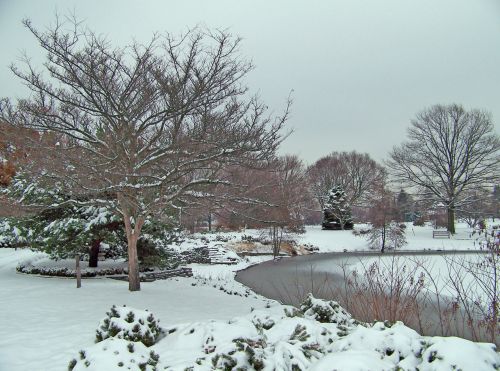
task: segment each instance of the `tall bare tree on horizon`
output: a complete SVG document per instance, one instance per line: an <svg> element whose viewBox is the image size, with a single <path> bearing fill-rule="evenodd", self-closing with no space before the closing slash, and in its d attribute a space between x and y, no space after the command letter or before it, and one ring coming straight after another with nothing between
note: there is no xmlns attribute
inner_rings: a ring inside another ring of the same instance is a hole
<svg viewBox="0 0 500 371"><path fill-rule="evenodd" d="M351 152L334 152L317 160L314 164L309 167L307 171L311 190L321 209L323 211L329 193L332 188L339 185L343 187L347 195L349 203L355 206L360 206L366 199L369 194L370 189L376 188L385 182L385 169L368 155L353 151Z"/></svg>
<svg viewBox="0 0 500 371"><path fill-rule="evenodd" d="M448 219L447 227L450 233L455 233L455 213L461 196L464 192L489 185L493 185L500 178L500 137L495 133L490 113L475 109L468 111L458 104L449 105L435 105L417 114L408 130L408 141L394 148L390 154L390 160L386 163L394 178L399 182L418 187L425 195L445 204L447 209Z"/></svg>

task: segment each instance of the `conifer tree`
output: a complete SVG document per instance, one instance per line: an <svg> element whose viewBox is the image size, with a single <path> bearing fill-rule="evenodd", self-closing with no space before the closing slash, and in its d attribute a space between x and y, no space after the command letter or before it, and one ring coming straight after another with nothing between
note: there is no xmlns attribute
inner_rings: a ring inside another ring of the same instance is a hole
<svg viewBox="0 0 500 371"><path fill-rule="evenodd" d="M351 206L348 201L344 188L340 185L336 185L329 193L327 202L324 209L324 216L322 225L323 229L353 229L353 223L351 211Z"/></svg>

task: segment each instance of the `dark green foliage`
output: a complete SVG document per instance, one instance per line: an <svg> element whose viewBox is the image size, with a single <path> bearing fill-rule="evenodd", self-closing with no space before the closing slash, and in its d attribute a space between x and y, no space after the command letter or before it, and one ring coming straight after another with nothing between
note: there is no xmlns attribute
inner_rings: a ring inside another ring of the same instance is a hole
<svg viewBox="0 0 500 371"><path fill-rule="evenodd" d="M127 257L126 247L127 245L123 222L121 216L115 212L114 199L110 196L97 196L106 200L106 206L95 206L95 202L89 197L77 197L63 192L61 187L46 189L40 183L17 177L5 192L7 196L21 201L27 205L36 205L40 212L23 218L12 218L0 220L0 244L11 246L25 245L33 249L46 252L55 259L73 258L77 253L84 257L88 257L92 246L104 253L106 258ZM168 244L178 240L179 236L172 223L162 222L157 220L147 219L144 224L141 235L137 244L139 260L143 271L154 267L166 269L176 268L182 260L179 255L167 249ZM58 275L66 276L63 271Z"/></svg>
<svg viewBox="0 0 500 371"><path fill-rule="evenodd" d="M238 362L232 357L230 355L226 354L216 354L212 359L212 366L218 370L229 371L231 371L236 367Z"/></svg>
<svg viewBox="0 0 500 371"><path fill-rule="evenodd" d="M336 301L328 301L314 298L310 293L305 301L300 305L300 309L304 316L315 319L317 321L323 323L335 323L339 326L348 326L356 323L356 321L352 319L351 315L344 310Z"/></svg>
<svg viewBox="0 0 500 371"><path fill-rule="evenodd" d="M333 187L328 196L328 200L325 205L323 221L322 225L323 229L343 229L349 230L353 229L354 224L353 223L351 211L351 207L347 199L346 193L341 185Z"/></svg>
<svg viewBox="0 0 500 371"><path fill-rule="evenodd" d="M110 337L116 337L134 342L141 342L148 347L154 345L160 338L164 336L164 330L159 326L159 322L150 312L144 321L144 311L139 311L135 312L124 307L119 309L113 305L110 311L106 313L107 317L102 320L99 327L96 331L96 343L104 340ZM115 321L114 319L123 319L126 323L133 324L132 328L128 327L121 327L120 321Z"/></svg>
<svg viewBox="0 0 500 371"><path fill-rule="evenodd" d="M68 371L72 371L76 365L77 364L77 360L76 359L72 359L69 363L68 367Z"/></svg>
<svg viewBox="0 0 500 371"><path fill-rule="evenodd" d="M295 340L303 342L305 342L310 336L307 332L305 327L300 325L297 325L294 330L294 331L290 337L290 340Z"/></svg>
<svg viewBox="0 0 500 371"><path fill-rule="evenodd" d="M127 315L125 319L126 322L131 323L134 321L135 317L134 313L131 310Z"/></svg>
<svg viewBox="0 0 500 371"><path fill-rule="evenodd" d="M254 340L250 339L239 338L232 341L236 344L236 349L241 352L241 351L245 352L249 363L253 368L253 369L258 371L263 369L265 365L264 360L264 356L262 351L256 351L256 349L261 350L265 349L265 342L261 339Z"/></svg>

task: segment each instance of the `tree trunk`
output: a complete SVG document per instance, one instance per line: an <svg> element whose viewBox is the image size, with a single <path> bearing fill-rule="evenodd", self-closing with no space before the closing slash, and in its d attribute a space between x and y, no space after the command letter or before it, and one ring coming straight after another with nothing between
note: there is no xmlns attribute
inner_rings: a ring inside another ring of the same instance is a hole
<svg viewBox="0 0 500 371"><path fill-rule="evenodd" d="M448 231L452 234L455 234L455 210L454 206L448 206L447 213L448 220L447 221L447 227Z"/></svg>
<svg viewBox="0 0 500 371"><path fill-rule="evenodd" d="M81 275L80 260L80 256L78 253L75 258L76 270L76 276L77 284L77 288L80 288L81 286Z"/></svg>
<svg viewBox="0 0 500 371"><path fill-rule="evenodd" d="M141 230L145 220L144 217L136 217L135 224L132 228L131 218L125 210L123 213L128 246L128 267L129 289L131 291L140 291L140 281L139 268L137 248L137 241L140 235Z"/></svg>
<svg viewBox="0 0 500 371"><path fill-rule="evenodd" d="M210 211L208 214L208 231L211 232L212 230L212 215Z"/></svg>
<svg viewBox="0 0 500 371"><path fill-rule="evenodd" d="M128 248L128 269L129 287L129 291L140 291L140 280L138 259L137 248L137 237L134 233L131 237L127 236Z"/></svg>
<svg viewBox="0 0 500 371"><path fill-rule="evenodd" d="M381 253L384 253L385 249L386 235L386 228L385 224L382 228L382 240Z"/></svg>
<svg viewBox="0 0 500 371"><path fill-rule="evenodd" d="M89 267L98 267L98 257L100 246L101 240L99 239L94 239L96 240L92 240L91 245L89 252Z"/></svg>
<svg viewBox="0 0 500 371"><path fill-rule="evenodd" d="M273 226L272 228L271 226L271 232L273 244L273 257L276 258L279 256L281 244L282 235L282 231L277 226Z"/></svg>

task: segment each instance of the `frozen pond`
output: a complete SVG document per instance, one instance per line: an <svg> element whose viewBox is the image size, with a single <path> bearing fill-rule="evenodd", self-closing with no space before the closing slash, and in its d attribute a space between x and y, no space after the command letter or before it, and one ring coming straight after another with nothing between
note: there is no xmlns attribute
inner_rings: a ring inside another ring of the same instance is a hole
<svg viewBox="0 0 500 371"><path fill-rule="evenodd" d="M447 260L468 257L472 258L484 256L484 251L456 252L450 251L400 251L396 253L388 252L384 254L377 252L363 252L329 253L315 254L285 258L278 261L268 261L248 268L237 273L236 280L251 288L259 294L287 304L298 305L306 294L310 292L317 294L323 292L328 295L330 286L340 287L344 284L343 279L344 268L347 272L360 268L380 259L383 263L395 257L401 262L417 262L423 265L435 275L441 277L440 286L444 286L444 277L447 273L444 266Z"/></svg>
<svg viewBox="0 0 500 371"><path fill-rule="evenodd" d="M369 270L372 264L378 264L380 270L386 272L392 268L400 275L402 267L416 276L424 275L424 286L422 293L427 294L425 303L421 305L421 315L428 324L427 334L434 334L439 332L436 328L438 324L436 293L440 295L441 303L450 303L456 295L454 291L452 276L464 262L476 262L487 257L484 252L474 251L461 251L457 252L447 251L400 251L396 253L359 252L315 254L282 259L278 261L270 261L250 267L237 273L236 280L249 287L263 296L277 300L282 303L298 306L310 292L317 297L339 301L341 305L345 305L345 298L351 294L341 295L351 290L346 288L344 277L348 276L354 271L359 272L362 280L363 273ZM462 287L480 296L480 290L472 276L463 274L459 281ZM450 325L460 326L464 330L464 319L458 314L459 319ZM384 320L389 318L367 318L363 320ZM419 325L405 322L416 329ZM376 284L385 284L383 279ZM385 274L383 278L390 276Z"/></svg>

